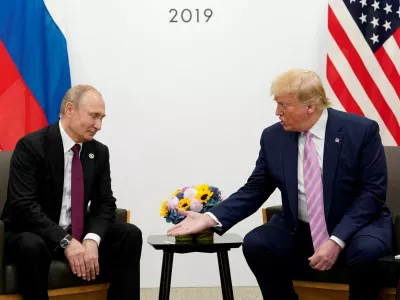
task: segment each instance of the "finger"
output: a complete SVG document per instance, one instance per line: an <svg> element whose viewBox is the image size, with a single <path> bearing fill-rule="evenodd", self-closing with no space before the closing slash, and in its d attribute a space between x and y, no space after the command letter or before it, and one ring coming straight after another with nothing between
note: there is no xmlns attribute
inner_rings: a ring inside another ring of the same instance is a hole
<svg viewBox="0 0 400 300"><path fill-rule="evenodd" d="M90 268L88 270L88 280L92 279L93 280L94 280L96 275L95 272L95 268L93 260L90 265Z"/></svg>
<svg viewBox="0 0 400 300"><path fill-rule="evenodd" d="M94 280L96 275L95 264L96 259L93 256L90 260L90 276L91 276L90 278Z"/></svg>
<svg viewBox="0 0 400 300"><path fill-rule="evenodd" d="M319 258L319 257L315 254L309 258L309 265L312 266L314 266L317 262L318 264Z"/></svg>
<svg viewBox="0 0 400 300"><path fill-rule="evenodd" d="M334 264L333 263L329 263L326 269L326 270L330 270L333 266Z"/></svg>
<svg viewBox="0 0 400 300"><path fill-rule="evenodd" d="M334 264L334 261L330 260L326 261L323 271L324 270L330 270Z"/></svg>
<svg viewBox="0 0 400 300"><path fill-rule="evenodd" d="M168 234L173 236L180 235L181 235L181 233L188 230L188 227L183 225L181 225L181 226L174 229L169 232Z"/></svg>
<svg viewBox="0 0 400 300"><path fill-rule="evenodd" d="M189 213L186 211L178 208L177 210L180 215L184 216L188 216Z"/></svg>
<svg viewBox="0 0 400 300"><path fill-rule="evenodd" d="M180 224L177 224L173 226L169 229L168 230L167 232L168 234L173 231L181 227L182 226L181 222Z"/></svg>
<svg viewBox="0 0 400 300"><path fill-rule="evenodd" d="M69 260L70 265L71 269L71 271L74 272L72 273L76 275L77 274L77 270L76 269L74 260Z"/></svg>
<svg viewBox="0 0 400 300"><path fill-rule="evenodd" d="M175 236L179 236L186 235L192 233L192 229L191 229L187 227L182 227L170 233L170 235Z"/></svg>
<svg viewBox="0 0 400 300"><path fill-rule="evenodd" d="M85 254L84 259L85 264L86 276L86 277L89 282L92 276L91 275L92 263L90 258L86 255Z"/></svg>
<svg viewBox="0 0 400 300"><path fill-rule="evenodd" d="M97 276L99 275L100 271L99 263L97 257L94 261L95 271Z"/></svg>
<svg viewBox="0 0 400 300"><path fill-rule="evenodd" d="M79 277L83 276L81 274L81 270L79 260L77 259L73 261L75 262L74 263L76 271L77 276Z"/></svg>
<svg viewBox="0 0 400 300"><path fill-rule="evenodd" d="M85 281L86 279L86 272L85 263L83 257L80 257L79 259L79 263L82 277Z"/></svg>
<svg viewBox="0 0 400 300"><path fill-rule="evenodd" d="M325 262L321 260L322 261L320 261L311 268L321 271L323 271L323 270L326 266L326 262Z"/></svg>

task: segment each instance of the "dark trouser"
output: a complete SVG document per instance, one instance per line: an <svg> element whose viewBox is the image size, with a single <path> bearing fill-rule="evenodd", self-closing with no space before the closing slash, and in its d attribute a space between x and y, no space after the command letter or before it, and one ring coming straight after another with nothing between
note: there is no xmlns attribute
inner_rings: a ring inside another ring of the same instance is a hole
<svg viewBox="0 0 400 300"><path fill-rule="evenodd" d="M308 258L314 254L309 226L305 223L301 223L299 230L295 232L290 229L283 217L277 215L272 218L270 222L254 229L245 236L243 243L243 252L249 266L258 281L264 299L273 300L290 300L299 299L293 288L292 279L295 274L305 268L310 268ZM343 263L348 265L350 290L350 300L377 300L381 288L379 270L376 259L391 253L390 249L378 239L374 237L361 235L349 240L334 266L335 267Z"/></svg>
<svg viewBox="0 0 400 300"><path fill-rule="evenodd" d="M140 261L142 245L142 235L140 229L131 224L113 224L109 229L100 243L99 253L100 275L111 283L109 290L107 299L112 300L129 299L136 300L140 299ZM43 239L37 235L28 232L20 233L15 233L7 232L5 243L5 255L6 263L14 263L17 269L18 290L22 295L24 300L48 300L48 278L50 263L52 259L62 259L62 252L55 252L49 249Z"/></svg>

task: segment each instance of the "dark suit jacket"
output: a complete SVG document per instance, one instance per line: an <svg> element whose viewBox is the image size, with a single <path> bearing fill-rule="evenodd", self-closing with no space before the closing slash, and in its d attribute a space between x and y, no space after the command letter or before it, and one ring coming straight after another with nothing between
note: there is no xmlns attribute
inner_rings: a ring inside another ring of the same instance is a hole
<svg viewBox="0 0 400 300"><path fill-rule="evenodd" d="M323 166L323 181L325 217L329 234L333 235L346 242L356 235L370 235L378 238L391 249L392 245L392 216L385 203L387 186L387 170L384 150L379 133L379 128L376 122L360 116L342 112L332 109L328 109L328 117L325 140ZM244 186L211 211L223 225L221 233L225 232L238 222L256 212L276 188L280 189L282 196L283 215L286 222L294 232L298 229L298 180L297 176L298 156L298 139L299 133L285 131L281 125L277 123L265 129L261 138L261 147L255 169ZM279 218L272 218L269 223L279 222ZM339 138L339 142L334 141Z"/></svg>
<svg viewBox="0 0 400 300"><path fill-rule="evenodd" d="M56 248L62 239L66 236L67 232L58 225L61 211L64 182L64 151L58 122L24 137L17 143L11 161L7 200L2 215L6 231L23 232L32 232L42 237L50 247ZM115 220L116 201L111 188L109 157L108 147L95 140L91 141L83 143L80 157L84 173L85 211L90 200L90 209L85 216L85 223L84 234L91 232L96 234L103 238L108 228ZM89 159L89 153L94 154L94 159Z"/></svg>

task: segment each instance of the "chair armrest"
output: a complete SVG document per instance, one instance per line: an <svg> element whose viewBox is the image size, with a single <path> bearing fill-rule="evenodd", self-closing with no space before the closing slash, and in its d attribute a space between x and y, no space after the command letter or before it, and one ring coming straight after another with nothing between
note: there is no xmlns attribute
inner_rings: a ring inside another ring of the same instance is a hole
<svg viewBox="0 0 400 300"><path fill-rule="evenodd" d="M116 223L120 224L124 224L129 222L128 217L129 214L127 210L126 209L118 208L117 208L115 212L115 219Z"/></svg>
<svg viewBox="0 0 400 300"><path fill-rule="evenodd" d="M393 231L394 245L394 251L396 255L400 254L400 214L397 214L395 217Z"/></svg>
<svg viewBox="0 0 400 300"><path fill-rule="evenodd" d="M4 250L5 236L4 225L3 221L0 220L0 295L3 294L4 290Z"/></svg>
<svg viewBox="0 0 400 300"><path fill-rule="evenodd" d="M282 205L276 205L278 206L273 206L265 208L263 208L263 222L264 224L267 223L268 220L271 219L272 216L276 214L282 214L283 212L283 210Z"/></svg>

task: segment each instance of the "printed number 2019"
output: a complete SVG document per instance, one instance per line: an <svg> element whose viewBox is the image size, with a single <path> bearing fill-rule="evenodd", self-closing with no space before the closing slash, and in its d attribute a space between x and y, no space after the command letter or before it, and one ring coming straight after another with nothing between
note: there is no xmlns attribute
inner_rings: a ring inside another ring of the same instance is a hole
<svg viewBox="0 0 400 300"><path fill-rule="evenodd" d="M181 11L180 18L181 20L186 23L191 22L193 18L193 22L200 22L200 19L203 18L203 13L205 18L205 22L208 22L212 16L214 12L210 9L205 9L201 14L199 9L197 9L193 12L189 9L184 9ZM171 14L172 13L173 15L170 21L172 23L177 23L179 18L178 14L179 14L177 10L176 9L172 9L168 12Z"/></svg>

